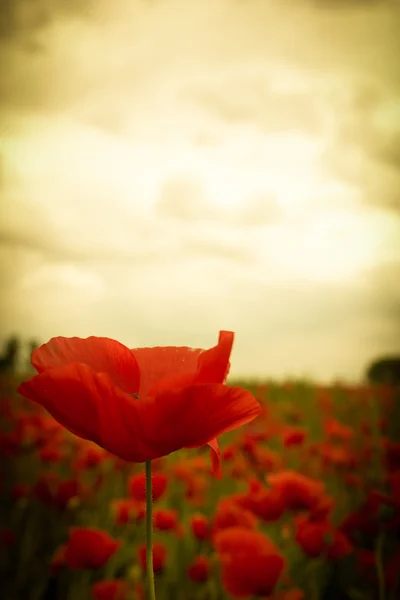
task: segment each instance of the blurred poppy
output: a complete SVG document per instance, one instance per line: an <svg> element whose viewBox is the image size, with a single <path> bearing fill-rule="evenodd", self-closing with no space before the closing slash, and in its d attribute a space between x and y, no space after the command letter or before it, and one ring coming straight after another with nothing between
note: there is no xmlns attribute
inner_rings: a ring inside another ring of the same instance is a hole
<svg viewBox="0 0 400 600"><path fill-rule="evenodd" d="M70 531L64 554L65 562L70 569L96 569L104 566L121 545L120 541L116 540L105 531L96 528L72 527Z"/></svg>
<svg viewBox="0 0 400 600"><path fill-rule="evenodd" d="M241 506L246 509L249 510L265 522L271 522L278 521L285 512L286 506L285 500L279 490L261 488L257 490L251 490L245 494L236 494L233 499Z"/></svg>
<svg viewBox="0 0 400 600"><path fill-rule="evenodd" d="M240 527L232 527L218 532L214 539L214 544L222 566L222 579L227 592L236 598L252 596L267 596L272 593L285 567L285 561L270 539L261 532Z"/></svg>
<svg viewBox="0 0 400 600"><path fill-rule="evenodd" d="M209 575L210 567L209 559L206 556L198 555L189 566L187 570L188 575L189 579L195 582L203 582L207 580Z"/></svg>
<svg viewBox="0 0 400 600"><path fill-rule="evenodd" d="M166 455L183 447L192 448L210 444L214 473L220 477L220 455L217 436L249 422L262 412L261 407L250 392L238 387L227 387L225 383L230 365L229 361L234 336L233 332L221 331L217 345L209 350L193 349L186 347L162 347L130 349L115 340L100 337L78 338L57 337L33 351L31 361L38 374L18 387L19 393L43 406L59 423L79 437L90 440L124 460L141 463Z"/></svg>
<svg viewBox="0 0 400 600"><path fill-rule="evenodd" d="M282 437L283 443L285 447L298 446L304 443L307 436L307 431L299 427L286 427L282 433Z"/></svg>
<svg viewBox="0 0 400 600"><path fill-rule="evenodd" d="M213 533L220 530L237 526L245 528L253 529L257 526L258 520L256 516L253 513L236 503L234 499L229 498L225 498L220 500L216 507L212 525Z"/></svg>
<svg viewBox="0 0 400 600"><path fill-rule="evenodd" d="M125 600L128 596L128 591L126 582L122 580L113 580L104 580L96 582L92 585L91 592L94 600Z"/></svg>
<svg viewBox="0 0 400 600"><path fill-rule="evenodd" d="M269 476L266 479L273 489L281 494L283 504L285 505L287 510L297 511L300 510L311 510L320 504L321 498L325 496L324 483L311 479L295 471L283 471Z"/></svg>
<svg viewBox="0 0 400 600"><path fill-rule="evenodd" d="M138 473L129 477L128 482L128 488L130 496L137 501L146 501L146 480L145 473ZM164 494L166 490L168 482L168 478L164 473L158 472L153 472L152 477L152 496L153 502L161 498Z"/></svg>
<svg viewBox="0 0 400 600"><path fill-rule="evenodd" d="M153 525L155 530L164 531L168 531L177 530L179 525L179 515L177 510L173 509L161 508L163 509L155 509L153 512Z"/></svg>
<svg viewBox="0 0 400 600"><path fill-rule="evenodd" d="M154 542L152 547L153 563L153 569L154 573L158 573L162 571L164 567L167 557L167 549L162 543L158 542ZM139 562L144 572L146 570L147 558L147 550L145 544L141 544L138 549L138 554Z"/></svg>
<svg viewBox="0 0 400 600"><path fill-rule="evenodd" d="M200 513L196 513L191 516L190 522L191 530L193 534L199 541L203 541L207 539L210 535L210 526L208 518L204 515Z"/></svg>
<svg viewBox="0 0 400 600"><path fill-rule="evenodd" d="M112 514L117 525L124 525L132 521L142 521L146 513L145 503L131 498L124 498L120 499L113 499L110 506Z"/></svg>
<svg viewBox="0 0 400 600"><path fill-rule="evenodd" d="M334 529L333 525L326 520L313 521L302 516L297 519L296 526L296 533L295 538L297 542L307 556L314 558L324 555L331 560L338 560L350 553L352 549L352 546L342 531Z"/></svg>

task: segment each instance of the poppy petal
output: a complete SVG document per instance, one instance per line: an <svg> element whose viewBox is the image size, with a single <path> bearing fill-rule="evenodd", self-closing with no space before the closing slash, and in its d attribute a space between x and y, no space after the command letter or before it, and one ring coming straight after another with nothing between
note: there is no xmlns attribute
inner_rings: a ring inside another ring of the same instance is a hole
<svg viewBox="0 0 400 600"><path fill-rule="evenodd" d="M213 473L216 478L222 479L222 473L220 461L220 457L221 455L218 440L217 438L214 438L207 443L210 448L210 452L212 468Z"/></svg>
<svg viewBox="0 0 400 600"><path fill-rule="evenodd" d="M204 351L200 355L198 361L198 371L196 377L196 383L224 383L229 372L230 366L229 360L233 345L234 339L234 333L229 331L220 331L219 336L218 344L212 348Z"/></svg>
<svg viewBox="0 0 400 600"><path fill-rule="evenodd" d="M92 441L107 450L126 460L141 462L154 458L154 450L142 446L140 434L143 419L140 413L146 410L146 404L133 398L116 387L106 373L95 373L85 364L74 363L63 367L50 369L21 384L18 389L19 393L40 404L60 423L67 429L78 436Z"/></svg>
<svg viewBox="0 0 400 600"><path fill-rule="evenodd" d="M136 348L131 351L139 366L141 377L139 395L141 399L149 395L154 395L162 387L166 389L178 386L181 387L185 384L193 381L194 376L197 370L197 362L199 355L204 351L201 349L195 349L188 347L164 347L152 347Z"/></svg>
<svg viewBox="0 0 400 600"><path fill-rule="evenodd" d="M148 461L168 454L183 447L210 445L218 459L218 447L214 439L218 435L249 422L262 412L262 408L249 391L240 388L230 387L219 384L198 384L159 393L155 396L136 400L116 386L107 373L95 373L87 364L73 363L65 366L48 369L19 386L18 392L42 405L59 423L80 437L90 440L124 460L136 462Z"/></svg>
<svg viewBox="0 0 400 600"><path fill-rule="evenodd" d="M212 468L212 472L214 476L219 479L222 479L221 460L221 454L219 446L218 438L216 437L206 443L210 448L210 453ZM197 444L194 445L186 446L188 449L201 447Z"/></svg>
<svg viewBox="0 0 400 600"><path fill-rule="evenodd" d="M62 425L70 431L80 437L100 443L98 435L98 404L88 385L87 371L91 370L88 366L75 363L62 367L52 369L43 372L20 384L17 389L18 393L41 405Z"/></svg>
<svg viewBox="0 0 400 600"><path fill-rule="evenodd" d="M93 336L86 338L73 337L69 338L60 336L52 339L33 351L31 362L35 369L40 373L50 368L61 367L71 363L83 363L91 367L94 372L101 373L107 373L115 384L122 390L129 393L138 393L140 374L138 365L129 348L115 340L103 337L97 337Z"/></svg>
<svg viewBox="0 0 400 600"><path fill-rule="evenodd" d="M249 391L236 387L230 387L220 384L195 384L182 388L159 393L148 402L145 416L146 422L143 432L147 445L157 448L160 456L166 454L183 447L197 447L205 445L213 440L217 436L251 421L261 413L262 409L260 405ZM214 450L217 452L214 441Z"/></svg>

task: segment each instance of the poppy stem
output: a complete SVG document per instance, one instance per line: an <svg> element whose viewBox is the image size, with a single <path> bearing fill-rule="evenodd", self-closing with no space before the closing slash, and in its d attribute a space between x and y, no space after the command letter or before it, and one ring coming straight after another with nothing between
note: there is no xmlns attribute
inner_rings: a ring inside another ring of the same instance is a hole
<svg viewBox="0 0 400 600"><path fill-rule="evenodd" d="M147 596L148 600L156 600L154 579L153 560L153 554L152 539L153 535L152 514L152 466L151 461L146 461L145 465L146 475L146 564L147 586Z"/></svg>

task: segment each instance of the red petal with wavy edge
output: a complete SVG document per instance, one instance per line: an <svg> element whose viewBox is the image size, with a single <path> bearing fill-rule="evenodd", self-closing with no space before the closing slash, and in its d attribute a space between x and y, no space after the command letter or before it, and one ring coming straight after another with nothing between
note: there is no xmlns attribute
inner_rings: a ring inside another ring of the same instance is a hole
<svg viewBox="0 0 400 600"><path fill-rule="evenodd" d="M227 592L235 598L262 597L270 596L274 590L285 567L285 559L279 554L266 555L261 553L255 555L247 554L231 556L228 562L222 564L222 581Z"/></svg>
<svg viewBox="0 0 400 600"><path fill-rule="evenodd" d="M155 457L153 449L144 447L141 441L141 432L144 420L142 415L146 410L146 403L133 398L115 386L108 375L104 373L94 373L87 365L78 363L47 370L20 385L17 392L40 404L60 423L67 429L78 436L92 441L109 451L126 460L137 462L143 462Z"/></svg>
<svg viewBox="0 0 400 600"><path fill-rule="evenodd" d="M200 384L161 393L156 396L133 401L137 413L133 415L129 404L120 401L117 410L112 410L113 406L107 405L108 412L101 411L103 446L122 458L137 462L142 462L164 456L184 447L200 447L210 442L215 456L213 464L215 473L219 474L219 464L218 447L213 441L215 437L225 432L236 428L250 421L260 414L262 409L251 393L240 388L230 388L220 384Z"/></svg>
<svg viewBox="0 0 400 600"><path fill-rule="evenodd" d="M131 351L139 366L140 372L140 382L139 397L143 398L149 395L153 395L162 387L166 389L174 387L181 387L187 383L191 383L196 372L198 357L203 350L186 347L151 347L149 348L140 348L132 349Z"/></svg>
<svg viewBox="0 0 400 600"><path fill-rule="evenodd" d="M82 363L88 365L95 372L108 374L115 385L124 391L132 394L137 393L139 388L140 374L138 365L129 348L115 340L103 337L97 337L93 336L86 338L73 337L69 338L59 336L52 339L33 351L31 362L35 369L40 373L50 368L61 367L73 363Z"/></svg>
<svg viewBox="0 0 400 600"><path fill-rule="evenodd" d="M104 566L121 545L121 541L115 539L106 532L98 528L72 527L69 531L69 538L65 548L65 560L68 566L73 569L97 569Z"/></svg>
<svg viewBox="0 0 400 600"><path fill-rule="evenodd" d="M198 372L196 376L196 383L224 383L229 372L230 366L229 360L233 345L234 339L234 333L229 331L220 331L219 336L218 344L214 347L201 353L198 362Z"/></svg>
<svg viewBox="0 0 400 600"><path fill-rule="evenodd" d="M62 367L49 369L21 384L18 389L21 394L41 404L62 425L80 437L91 440L124 460L136 462L143 462L166 455L183 447L204 445L210 442L214 452L218 454L214 439L218 435L249 422L261 413L262 409L251 393L244 389L227 387L221 384L196 384L152 397L136 400L116 387L106 373L95 373L86 364L73 364Z"/></svg>
<svg viewBox="0 0 400 600"><path fill-rule="evenodd" d="M218 440L217 438L214 438L208 442L210 449L211 462L212 466L213 475L218 479L222 479L222 473L220 461L220 450Z"/></svg>
<svg viewBox="0 0 400 600"><path fill-rule="evenodd" d="M199 447L211 442L214 452L218 453L214 440L218 435L236 428L251 421L262 412L262 408L249 391L235 387L228 387L222 384L195 384L183 388L160 393L148 403L146 415L147 422L143 434L148 445L158 449L159 457L183 447Z"/></svg>
<svg viewBox="0 0 400 600"><path fill-rule="evenodd" d="M187 347L161 347L132 349L133 353L138 362L141 375L139 396L144 397L148 395L153 396L158 393L167 392L172 389L196 383L224 383L230 366L229 360L234 338L234 332L220 331L218 344L210 349L206 350Z"/></svg>

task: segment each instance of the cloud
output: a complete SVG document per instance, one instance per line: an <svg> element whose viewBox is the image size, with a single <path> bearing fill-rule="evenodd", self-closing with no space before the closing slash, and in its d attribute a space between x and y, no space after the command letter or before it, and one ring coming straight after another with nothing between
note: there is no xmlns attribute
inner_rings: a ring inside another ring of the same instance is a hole
<svg viewBox="0 0 400 600"><path fill-rule="evenodd" d="M169 218L193 224L218 222L221 227L261 227L279 220L282 216L282 211L273 195L259 195L254 198L250 197L245 203L226 211L223 207L213 204L208 198L201 181L182 178L174 178L165 182L161 188L159 197L155 205L155 214L163 218Z"/></svg>
<svg viewBox="0 0 400 600"><path fill-rule="evenodd" d="M3 163L1 200L4 217L0 227L1 336L19 328L26 336L106 334L130 345L179 344L207 347L214 343L219 328L234 329L237 333L232 373L258 375L309 372L317 377L358 376L371 355L397 346L398 297L395 275L399 262L400 220L390 207L398 202L396 106L400 88L394 57L400 48L395 24L398 7L385 2L363 3L362 15L353 2L330 7L328 2L261 0L204 3L191 0L61 2L19 0L9 5L11 34L0 40L0 60L9 67L0 82L0 123Z"/></svg>
<svg viewBox="0 0 400 600"><path fill-rule="evenodd" d="M355 189L365 206L377 207L398 214L400 200L398 191L400 183L399 158L399 110L400 90L393 91L376 84L360 84L342 95L337 94L333 103L333 119L334 127L329 141L326 145L322 157L322 161L328 173L335 175L343 181L347 181Z"/></svg>
<svg viewBox="0 0 400 600"><path fill-rule="evenodd" d="M400 175L400 125L399 130L387 135L382 135L380 140L379 138L373 151L373 157L380 162L399 171L399 177Z"/></svg>
<svg viewBox="0 0 400 600"><path fill-rule="evenodd" d="M347 11L355 9L359 11L364 11L372 8L375 6L381 6L386 4L390 7L392 4L391 0L309 0L311 4L317 7L317 8L333 10L343 10Z"/></svg>
<svg viewBox="0 0 400 600"><path fill-rule="evenodd" d="M261 72L240 77L236 75L225 81L220 79L212 89L192 92L194 98L200 105L213 113L225 122L238 125L243 124L252 124L267 132L276 132L290 130L300 130L308 132L313 135L319 133L323 125L324 115L321 111L321 105L308 89L303 89L297 90L298 83L288 69L285 85L289 90L276 89L269 81L274 77L274 72L264 68L264 78ZM285 78L282 71L279 78Z"/></svg>
<svg viewBox="0 0 400 600"><path fill-rule="evenodd" d="M212 219L215 214L215 210L213 206L208 203L201 183L183 178L175 178L164 183L161 190L159 198L156 205L156 212L163 216L181 219L185 221L187 220L191 221L195 219Z"/></svg>

